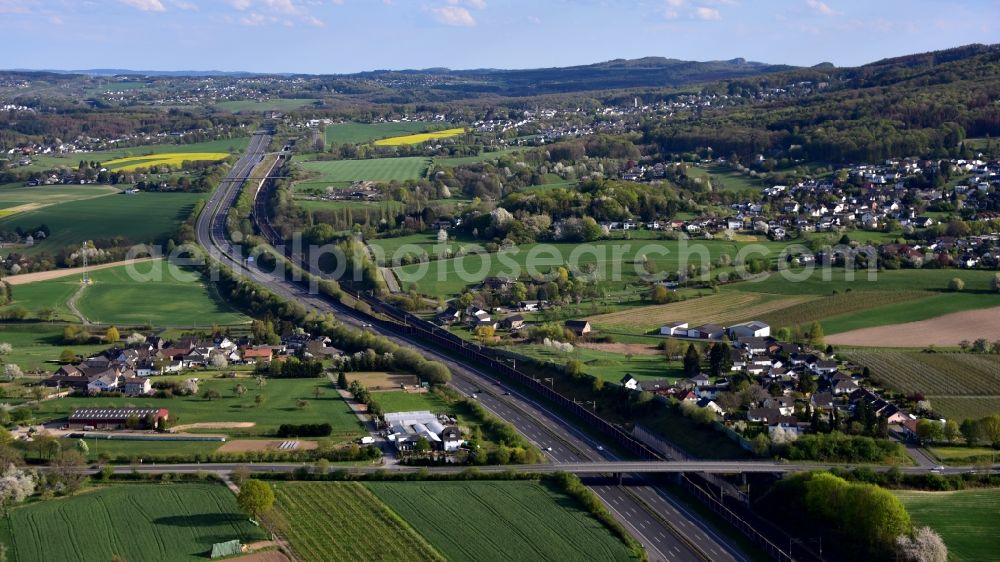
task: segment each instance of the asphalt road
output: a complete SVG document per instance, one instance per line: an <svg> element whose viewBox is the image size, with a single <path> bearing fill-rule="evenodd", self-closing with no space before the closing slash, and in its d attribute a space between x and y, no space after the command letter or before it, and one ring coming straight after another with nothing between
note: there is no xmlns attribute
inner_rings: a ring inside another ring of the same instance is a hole
<svg viewBox="0 0 1000 562"><path fill-rule="evenodd" d="M339 467L335 466L330 470L344 470L353 474L369 474L378 472L403 473L457 474L472 469L482 473L501 473L513 470L524 473L545 474L564 472L585 476L610 476L616 474L674 473L699 472L723 474L744 473L785 473L843 468L843 464L794 464L775 462L707 461L576 461L521 465L449 466L410 466L398 464L376 464ZM227 474L238 467L247 466L256 472L290 472L303 467L314 468L310 463L206 463L114 465L115 473L143 472L150 473L187 473L203 471ZM934 471L942 475L956 475L976 470L968 467L949 467ZM911 474L927 473L927 469L919 467L900 467L901 472ZM876 471L889 471L889 466L869 466ZM670 511L670 504L657 502L662 511ZM628 486L632 490L640 489L644 486ZM994 467L993 472L997 472L1000 467Z"/></svg>
<svg viewBox="0 0 1000 562"><path fill-rule="evenodd" d="M651 561L746 560L745 556L730 545L700 517L665 492L652 486L629 487L628 491L618 486L592 486L593 489L616 517L646 549ZM573 425L529 398L513 390L506 391L496 384L488 374L472 365L461 364L419 341L387 332L382 334L401 345L418 349L427 357L447 363L453 374L452 386L466 395L476 394L483 406L514 426L556 463L599 461L616 461L616 457ZM198 220L196 232L199 244L234 271L241 272L283 297L322 312L334 311L341 322L378 332L378 327L367 324L365 317L350 308L310 294L298 285L254 268L249 269L226 236L226 216L254 167L263 157L272 136L258 132L250 141L245 156L237 162L212 196Z"/></svg>

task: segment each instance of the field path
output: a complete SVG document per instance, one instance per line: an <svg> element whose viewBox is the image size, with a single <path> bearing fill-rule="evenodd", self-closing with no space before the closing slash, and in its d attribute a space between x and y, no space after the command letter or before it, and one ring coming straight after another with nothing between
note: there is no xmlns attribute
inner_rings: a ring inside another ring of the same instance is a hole
<svg viewBox="0 0 1000 562"><path fill-rule="evenodd" d="M81 284L79 288L74 293L67 301L66 304L71 313L78 317L84 325L90 325L91 323L82 313L77 306L77 302L82 295L83 291L86 289L87 285Z"/></svg>
<svg viewBox="0 0 1000 562"><path fill-rule="evenodd" d="M12 285L20 285L64 277L77 274L82 274L84 270L92 271L132 264L137 264L163 258L156 258L148 257L130 260L126 260L95 265L91 265L86 268L81 267L57 269L53 270L21 274L4 277L4 281Z"/></svg>
<svg viewBox="0 0 1000 562"><path fill-rule="evenodd" d="M926 320L854 330L826 337L826 342L835 345L889 347L957 346L961 341L973 341L982 337L993 342L1000 334L1000 307L989 308L952 313Z"/></svg>

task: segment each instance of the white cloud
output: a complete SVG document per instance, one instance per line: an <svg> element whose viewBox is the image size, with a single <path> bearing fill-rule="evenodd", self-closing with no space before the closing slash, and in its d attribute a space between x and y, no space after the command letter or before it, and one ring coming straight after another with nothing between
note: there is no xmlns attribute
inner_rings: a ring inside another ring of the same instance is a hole
<svg viewBox="0 0 1000 562"><path fill-rule="evenodd" d="M236 10L243 11L249 8L251 4L251 0L230 0L230 5L232 5Z"/></svg>
<svg viewBox="0 0 1000 562"><path fill-rule="evenodd" d="M474 27L476 24L476 20L466 8L457 6L445 6L443 7L433 8L430 10L435 20L444 25L460 27Z"/></svg>
<svg viewBox="0 0 1000 562"><path fill-rule="evenodd" d="M264 5L271 10L283 14L299 14L300 12L299 8L295 6L291 0L263 0Z"/></svg>
<svg viewBox="0 0 1000 562"><path fill-rule="evenodd" d="M685 0L666 0L665 4L664 17L668 19L675 19L679 17L679 9L684 6Z"/></svg>
<svg viewBox="0 0 1000 562"><path fill-rule="evenodd" d="M467 0L467 4L475 8L480 9L486 9L486 0Z"/></svg>
<svg viewBox="0 0 1000 562"><path fill-rule="evenodd" d="M811 8L821 14L827 16L832 16L838 14L834 10L821 0L806 0L806 4Z"/></svg>
<svg viewBox="0 0 1000 562"><path fill-rule="evenodd" d="M243 25L252 26L258 26L266 23L270 20L262 15L258 13L251 13L246 16L240 18L239 23Z"/></svg>
<svg viewBox="0 0 1000 562"><path fill-rule="evenodd" d="M720 20L721 18L721 14L717 9L700 6L693 11L693 16L698 19L709 21Z"/></svg>
<svg viewBox="0 0 1000 562"><path fill-rule="evenodd" d="M160 0L118 0L122 3L142 11L162 12L167 10L166 9Z"/></svg>

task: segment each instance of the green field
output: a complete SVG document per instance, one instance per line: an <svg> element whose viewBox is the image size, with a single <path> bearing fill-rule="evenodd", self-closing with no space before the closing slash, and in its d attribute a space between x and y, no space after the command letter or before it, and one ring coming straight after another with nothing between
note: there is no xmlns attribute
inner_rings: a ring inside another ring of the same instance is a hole
<svg viewBox="0 0 1000 562"><path fill-rule="evenodd" d="M343 184L361 180L385 181L418 179L424 175L430 164L430 159L422 157L403 157L401 158L384 158L359 160L308 161L300 164L301 169L310 175L308 180L297 184L300 188L315 187L322 189L331 184Z"/></svg>
<svg viewBox="0 0 1000 562"><path fill-rule="evenodd" d="M436 561L446 559L405 521L394 513L362 484L355 482L282 482L275 485L276 507L285 523L282 533L290 542L298 558L306 562L315 562L331 560L391 560Z"/></svg>
<svg viewBox="0 0 1000 562"><path fill-rule="evenodd" d="M984 562L997 560L997 538L1000 534L1000 489L987 489L944 492L901 491L893 492L901 499L915 524L929 526L940 534L948 548L949 560L955 562Z"/></svg>
<svg viewBox="0 0 1000 562"><path fill-rule="evenodd" d="M431 411L432 413L451 412L451 408L435 394L429 392L423 393L411 393L403 391L379 391L372 394L373 398L381 406L384 411L389 413L411 411Z"/></svg>
<svg viewBox="0 0 1000 562"><path fill-rule="evenodd" d="M727 166L717 165L699 166L687 165L687 175L693 178L711 179L713 191L721 191L750 190L758 192L765 186L761 180L752 178Z"/></svg>
<svg viewBox="0 0 1000 562"><path fill-rule="evenodd" d="M437 256L442 254L446 256L448 251L454 253L464 249L467 253L473 251L486 251L478 241L460 239L453 236L444 244L438 242L436 233L422 233L405 236L367 240L368 245L377 251L377 256L384 256L386 262L391 263L399 262L407 256Z"/></svg>
<svg viewBox="0 0 1000 562"><path fill-rule="evenodd" d="M58 368L58 361L61 351L67 347L61 343L63 326L48 324L11 323L13 324L0 324L0 342L10 343L14 350L5 358L5 362L17 364L24 371L39 369L47 371L53 371ZM72 350L78 354L88 356L106 349L105 345L79 345L72 346Z"/></svg>
<svg viewBox="0 0 1000 562"><path fill-rule="evenodd" d="M946 293L926 292L927 297L914 302L892 302L899 295L903 295L904 291L881 292L877 295L887 303L850 314L831 317L823 322L825 333L832 334L867 327L926 320L950 313L994 307L1000 307L1000 294Z"/></svg>
<svg viewBox="0 0 1000 562"><path fill-rule="evenodd" d="M326 142L332 145L349 144L360 144L384 138L443 129L450 127L450 123L436 122L405 122L363 123L348 122L329 125L325 127Z"/></svg>
<svg viewBox="0 0 1000 562"><path fill-rule="evenodd" d="M215 295L194 272L180 270L161 261L135 265L135 270L141 274L148 273L154 280L132 279L126 267L118 267L95 271L91 275L94 284L85 288L78 302L78 307L88 320L100 324L172 326L203 326L239 324L249 322L249 318L238 312ZM76 278L70 281L75 284Z"/></svg>
<svg viewBox="0 0 1000 562"><path fill-rule="evenodd" d="M578 507L573 500L538 483L507 481L477 481L470 482L370 482L366 485L380 499L401 516L451 561L564 560L630 560L625 545L598 521Z"/></svg>
<svg viewBox="0 0 1000 562"><path fill-rule="evenodd" d="M155 154L187 152L240 152L245 150L250 137L236 137L229 139L224 139L186 144L161 144L136 146L110 150L60 155L40 155L32 158L32 165L18 169L25 171L39 171L64 167L76 169L81 160L101 162L121 158Z"/></svg>
<svg viewBox="0 0 1000 562"><path fill-rule="evenodd" d="M215 104L213 108L220 111L226 111L234 113L245 112L286 111L290 111L311 105L317 101L316 99L288 98L276 98L262 101L254 100L240 100L220 102Z"/></svg>
<svg viewBox="0 0 1000 562"><path fill-rule="evenodd" d="M82 289L76 306L88 320L97 324L172 326L184 327L244 324L250 320L217 297L196 273L180 269L163 261L135 264L131 273L128 265L92 271L90 275L93 284ZM33 313L44 307L52 307L56 312L55 320L79 322L66 303L81 287L80 276L70 275L65 277L14 286L13 291L13 302L2 309L22 307Z"/></svg>
<svg viewBox="0 0 1000 562"><path fill-rule="evenodd" d="M153 441L102 439L97 438L96 433L86 440L88 447L88 459L92 461L99 460L102 456L109 458L113 461L124 458L129 459L140 459L149 462L170 457L184 457L188 459L196 455L208 456L216 451L223 443L219 441ZM74 449L79 441L75 439L61 439L63 450ZM34 453L29 452L25 455L30 458Z"/></svg>
<svg viewBox="0 0 1000 562"><path fill-rule="evenodd" d="M945 291L950 280L956 276L964 280L966 293L979 293L982 297L990 292L989 284L994 272L979 270L931 269L878 271L873 273L875 279L869 279L868 271L855 271L853 280L842 270L833 269L829 273L829 279L824 279L824 272L818 267L813 275L803 280L790 281L779 274L772 274L762 281L741 283L737 286L743 291L782 294L801 294L830 295L835 290L842 293L848 290L855 291L922 291L941 292Z"/></svg>
<svg viewBox="0 0 1000 562"><path fill-rule="evenodd" d="M87 240L109 240L120 237L132 243L152 242L173 236L180 224L191 214L195 204L205 194L179 193L141 193L133 195L118 195L56 204L36 210L24 212L0 220L0 230L12 230L19 226L28 230L45 223L51 230L50 236L21 251L26 254L37 254L45 251L56 256L64 247L77 247Z"/></svg>
<svg viewBox="0 0 1000 562"><path fill-rule="evenodd" d="M718 240L678 241L668 240L605 240L586 244L561 243L545 244L525 244L503 254L479 254L393 268L404 285L413 281L420 292L433 296L451 296L491 275L505 275L516 276L522 273L532 273L525 265L531 261L535 272L544 273L561 265L569 263L582 267L593 266L605 281L605 289L615 292L647 287L637 274L643 267L636 259L645 254L660 273L676 271L680 263L699 264L715 261L723 254L734 256L748 242L730 242ZM753 242L770 250L774 259L785 244L766 241Z"/></svg>
<svg viewBox="0 0 1000 562"><path fill-rule="evenodd" d="M69 397L43 402L36 411L36 418L42 420L56 420L65 418L79 407L122 407L126 405L165 408L169 409L171 425L213 422L254 422L254 427L226 429L224 433L241 436L260 435L273 435L280 424L329 423L333 426L332 439L347 439L361 435L361 427L355 415L326 378L308 379L268 379L262 388L250 378L232 379L204 378L212 374L193 372L177 378L202 377L199 383L199 396L179 397L168 399L125 397L117 398L91 398ZM201 396L209 389L217 390L222 398L208 400ZM241 398L232 391L237 383L245 385L247 391ZM263 403L258 406L254 401L257 394L263 394ZM321 388L320 398L314 397L317 385ZM298 404L299 399L306 403L302 408ZM219 433L218 429L208 433Z"/></svg>
<svg viewBox="0 0 1000 562"><path fill-rule="evenodd" d="M583 362L583 372L606 381L618 383L625 374L630 374L639 379L662 379L679 380L683 378L682 365L678 360L668 364L662 354L649 355L635 354L629 359L622 353L591 349L575 346L573 351L568 354L542 345L518 345L514 350L518 353L545 362L550 362L562 366L571 358Z"/></svg>
<svg viewBox="0 0 1000 562"><path fill-rule="evenodd" d="M924 394L934 410L947 418L959 421L968 418L980 418L1000 411L1000 356L962 353L932 353L877 351L851 351L846 354L850 359L870 368L873 379L878 382L905 394L917 392Z"/></svg>
<svg viewBox="0 0 1000 562"><path fill-rule="evenodd" d="M0 205L5 210L0 213L0 217L9 215L22 209L29 210L33 207L47 206L55 204L111 195L120 191L117 187L100 185L80 185L72 186L54 185L29 187L19 183L0 185Z"/></svg>
<svg viewBox="0 0 1000 562"><path fill-rule="evenodd" d="M524 150L523 148L510 148L497 151L484 151L477 155L473 156L443 157L433 157L433 165L445 167L454 167L495 160L503 156L512 156Z"/></svg>
<svg viewBox="0 0 1000 562"><path fill-rule="evenodd" d="M350 209L353 211L362 211L366 210L375 211L388 209L389 213L401 213L404 209L404 204L394 201L384 201L372 202L352 200L325 200L303 199L296 199L296 206L313 211L338 211L344 209Z"/></svg>
<svg viewBox="0 0 1000 562"><path fill-rule="evenodd" d="M28 309L30 317L35 317L39 310L45 308L51 308L55 313L53 320L79 322L78 318L69 310L66 303L79 288L81 283L80 277L76 275L71 275L62 278L13 286L11 303L0 308L0 310L10 310L16 308Z"/></svg>
<svg viewBox="0 0 1000 562"><path fill-rule="evenodd" d="M250 542L267 538L266 533L249 522L247 516L240 512L233 494L224 486L215 484L185 483L181 484L127 484L101 488L68 498L53 499L29 504L12 510L9 517L0 528L0 540L7 546L9 559L18 562L49 562L59 560L106 562L116 555L131 562L148 562L205 560L214 543L235 539Z"/></svg>

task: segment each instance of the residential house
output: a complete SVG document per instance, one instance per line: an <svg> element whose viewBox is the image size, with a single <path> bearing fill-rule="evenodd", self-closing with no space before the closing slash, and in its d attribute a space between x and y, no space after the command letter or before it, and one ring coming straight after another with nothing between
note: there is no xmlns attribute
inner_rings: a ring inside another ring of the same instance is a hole
<svg viewBox="0 0 1000 562"><path fill-rule="evenodd" d="M461 320L461 311L453 307L449 307L440 312L436 316L437 322L441 325L450 325Z"/></svg>
<svg viewBox="0 0 1000 562"><path fill-rule="evenodd" d="M630 390L640 390L641 388L638 380L634 378L631 374L627 374L619 381L623 388Z"/></svg>
<svg viewBox="0 0 1000 562"><path fill-rule="evenodd" d="M702 398L695 403L700 408L706 408L712 411L717 415L721 416L725 413L723 409L717 404L712 400L708 398Z"/></svg>
<svg viewBox="0 0 1000 562"><path fill-rule="evenodd" d="M270 363L273 358L273 349L268 346L260 346L253 348L247 348L242 351L242 358L245 363Z"/></svg>
<svg viewBox="0 0 1000 562"><path fill-rule="evenodd" d="M136 396L147 395L152 392L152 387L149 378L141 377L132 377L134 378L125 379L121 386L123 393L129 396Z"/></svg>
<svg viewBox="0 0 1000 562"><path fill-rule="evenodd" d="M577 336L582 336L592 332L592 328L588 321L584 320L567 320L564 325L564 327L572 331Z"/></svg>
<svg viewBox="0 0 1000 562"><path fill-rule="evenodd" d="M87 385L87 391L91 394L95 394L105 392L110 392L118 389L120 378L118 374L112 371L90 380Z"/></svg>
<svg viewBox="0 0 1000 562"><path fill-rule="evenodd" d="M500 323L500 327L512 331L517 331L523 328L525 324L525 321L523 316L519 314L514 314L516 315L509 316L503 319Z"/></svg>

